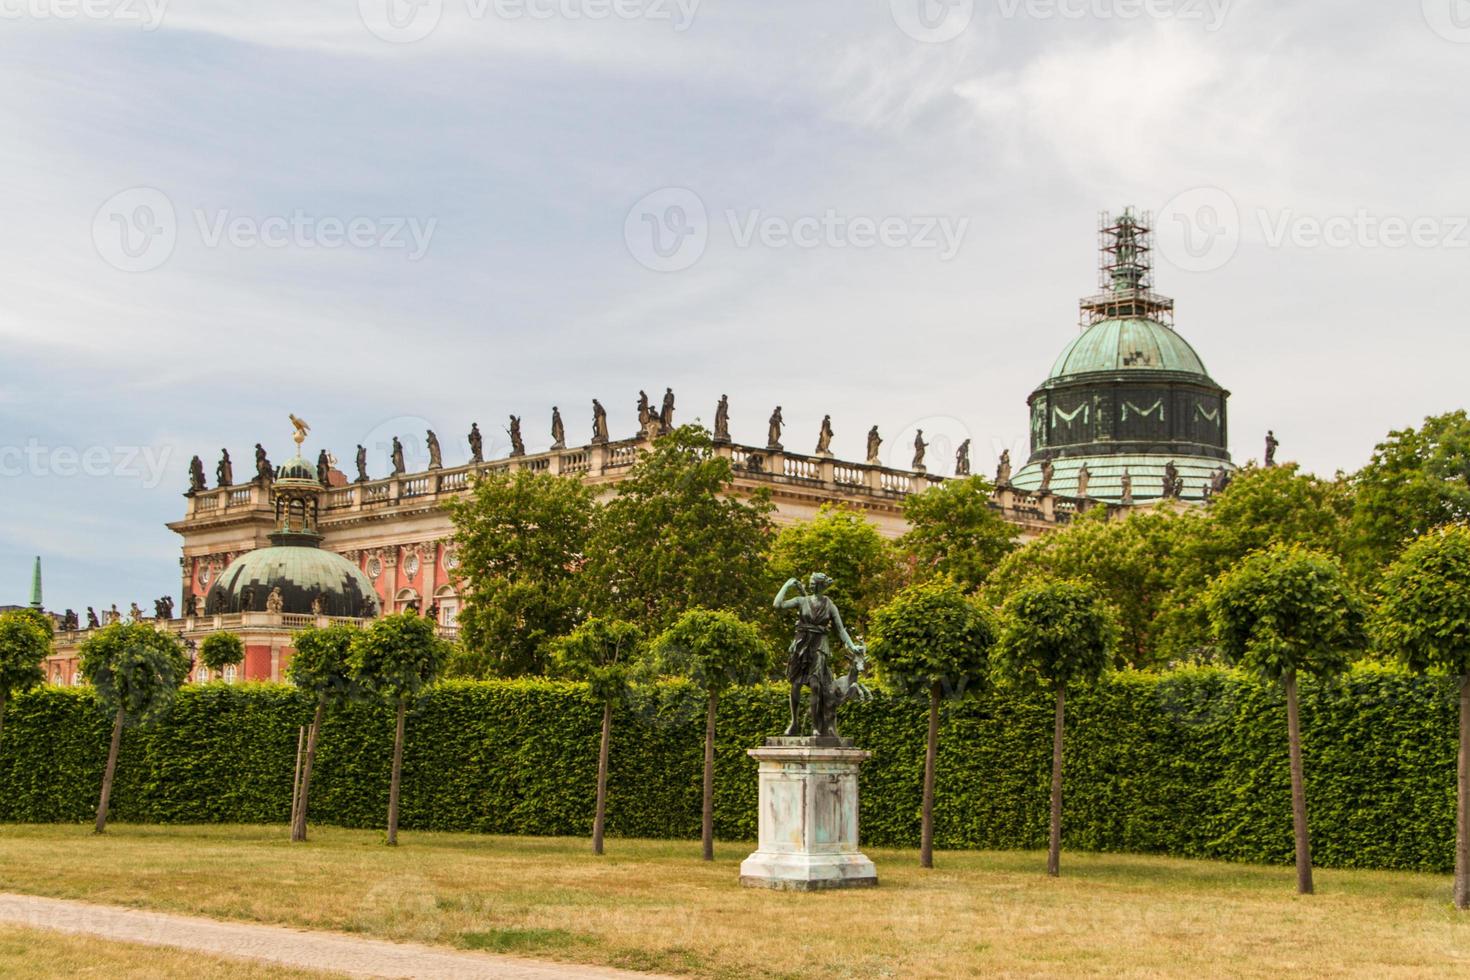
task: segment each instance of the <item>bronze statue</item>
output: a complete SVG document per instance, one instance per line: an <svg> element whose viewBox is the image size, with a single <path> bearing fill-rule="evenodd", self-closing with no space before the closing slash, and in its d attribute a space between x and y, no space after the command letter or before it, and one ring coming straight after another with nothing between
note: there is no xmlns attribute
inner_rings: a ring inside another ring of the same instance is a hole
<svg viewBox="0 0 1470 980"><path fill-rule="evenodd" d="M606 411L598 399L593 398L593 443L604 444L609 441L609 435Z"/></svg>
<svg viewBox="0 0 1470 980"><path fill-rule="evenodd" d="M1054 464L1049 460L1044 460L1041 465L1041 482L1037 492L1040 494L1045 494L1050 492L1050 488L1054 473Z"/></svg>
<svg viewBox="0 0 1470 980"><path fill-rule="evenodd" d="M833 581L825 573L817 572L810 575L808 591L797 578L788 579L775 597L774 606L779 610L791 609L797 612L795 635L790 645L787 677L790 684L790 723L784 734L788 737L798 736L800 728L801 689L805 685L811 693L812 736L836 739L836 708L850 697L865 697L867 692L856 680L864 665L865 646L855 643L848 634L835 604L825 594ZM835 631L854 660L845 684L834 679L831 669L831 646L828 633ZM787 598L794 587L803 594Z"/></svg>
<svg viewBox="0 0 1470 980"><path fill-rule="evenodd" d="M509 418L508 432L512 445L511 457L517 457L525 455L525 449L521 432L521 417L511 414Z"/></svg>
<svg viewBox="0 0 1470 980"><path fill-rule="evenodd" d="M233 475L232 462L229 453L227 449L222 449L222 456L216 471L218 487L226 487L233 486Z"/></svg>
<svg viewBox="0 0 1470 980"><path fill-rule="evenodd" d="M398 476L403 474L406 468L405 463L403 446L399 437L393 436L390 456L391 464L391 476Z"/></svg>
<svg viewBox="0 0 1470 980"><path fill-rule="evenodd" d="M996 479L996 486L1000 487L1009 486L1012 474L1012 467L1009 450L1006 449L1001 452L997 468Z"/></svg>
<svg viewBox="0 0 1470 980"><path fill-rule="evenodd" d="M1166 498L1178 498L1182 491L1182 481L1175 463L1172 459L1165 465L1163 479L1162 496Z"/></svg>
<svg viewBox="0 0 1470 980"><path fill-rule="evenodd" d="M1210 489L1211 495L1216 495L1224 492L1228 486L1230 481L1230 474L1222 464L1212 474L1210 482Z"/></svg>
<svg viewBox="0 0 1470 980"><path fill-rule="evenodd" d="M442 453L440 443L434 430L427 430L426 443L426 447L428 451L429 457L428 469L432 470L442 468Z"/></svg>
<svg viewBox="0 0 1470 980"><path fill-rule="evenodd" d="M367 472L367 449L362 445L358 443L355 459L357 474L356 482L362 483L370 480L369 476Z"/></svg>
<svg viewBox="0 0 1470 980"><path fill-rule="evenodd" d="M912 469L916 471L923 471L925 467L924 463L925 459L925 455L928 444L923 437L923 430L918 428L914 442L914 454L912 464Z"/></svg>
<svg viewBox="0 0 1470 980"><path fill-rule="evenodd" d="M830 444L834 434L831 424L830 414L824 416L820 431L816 449L816 454L824 456L831 456Z"/></svg>
<svg viewBox="0 0 1470 980"><path fill-rule="evenodd" d="M474 422L468 435L468 440L471 453L470 458L470 462L476 464L483 462L483 438L478 426L477 422Z"/></svg>
<svg viewBox="0 0 1470 980"><path fill-rule="evenodd" d="M867 435L866 456L866 462L870 465L879 465L880 461L879 457L882 441L877 424L870 428Z"/></svg>
<svg viewBox="0 0 1470 980"><path fill-rule="evenodd" d="M717 405L714 421L714 442L730 443L729 424L728 395L722 394Z"/></svg>
<svg viewBox="0 0 1470 980"><path fill-rule="evenodd" d="M556 450L564 449L566 445L564 424L558 407L553 406L551 428L552 442L551 449Z"/></svg>
<svg viewBox="0 0 1470 980"><path fill-rule="evenodd" d="M94 629L100 628L100 622L98 616L93 607L87 606L87 629Z"/></svg>
<svg viewBox="0 0 1470 980"><path fill-rule="evenodd" d="M1275 457L1279 444L1278 440L1274 437L1274 431L1268 430L1265 443L1264 467L1275 467Z"/></svg>
<svg viewBox="0 0 1470 980"><path fill-rule="evenodd" d="M196 454L192 459L190 464L189 487L186 496L193 496L207 488L207 482L201 458Z"/></svg>
<svg viewBox="0 0 1470 980"><path fill-rule="evenodd" d="M76 632L79 628L79 623L78 616L74 609L67 608L63 616L63 630L70 632Z"/></svg>
<svg viewBox="0 0 1470 980"><path fill-rule="evenodd" d="M330 487L330 482L331 460L326 450L322 449L319 453L316 465L317 479L321 486L325 488Z"/></svg>
<svg viewBox="0 0 1470 980"><path fill-rule="evenodd" d="M256 443L255 450L256 480L263 485L268 486L273 482L274 470L261 443Z"/></svg>
<svg viewBox="0 0 1470 980"><path fill-rule="evenodd" d="M955 477L967 477L971 475L971 469L970 452L971 440L967 438L960 445L956 452Z"/></svg>
<svg viewBox="0 0 1470 980"><path fill-rule="evenodd" d="M672 432L675 406L675 397L671 387L667 387L663 398L659 417L660 433Z"/></svg>
<svg viewBox="0 0 1470 980"><path fill-rule="evenodd" d="M777 406L770 417L768 424L768 442L767 449L779 451L783 448L781 442L782 428L784 423L781 406Z"/></svg>
<svg viewBox="0 0 1470 980"><path fill-rule="evenodd" d="M1087 498L1090 481L1090 471L1085 461L1078 471L1077 478L1077 490L1076 495L1081 498Z"/></svg>

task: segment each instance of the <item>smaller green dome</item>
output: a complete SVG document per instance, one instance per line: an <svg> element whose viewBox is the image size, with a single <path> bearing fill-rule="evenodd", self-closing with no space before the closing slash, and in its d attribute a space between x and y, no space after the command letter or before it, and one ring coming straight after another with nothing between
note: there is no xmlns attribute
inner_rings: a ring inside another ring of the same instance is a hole
<svg viewBox="0 0 1470 980"><path fill-rule="evenodd" d="M316 599L321 598L324 614L330 616L368 618L377 614L378 599L371 580L354 564L342 555L315 547L273 546L250 551L237 558L223 572L206 599L206 609L210 614L265 610L270 593L278 587L281 592L283 613L310 614Z"/></svg>
<svg viewBox="0 0 1470 980"><path fill-rule="evenodd" d="M275 479L282 480L318 482L316 468L306 460L299 453L277 468Z"/></svg>
<svg viewBox="0 0 1470 980"><path fill-rule="evenodd" d="M1168 371L1186 373L1208 378L1208 372L1193 348L1174 330L1155 320L1144 318L1114 318L1100 321L1087 328L1064 349L1052 367L1049 379L1094 372L1114 372L1134 370Z"/></svg>

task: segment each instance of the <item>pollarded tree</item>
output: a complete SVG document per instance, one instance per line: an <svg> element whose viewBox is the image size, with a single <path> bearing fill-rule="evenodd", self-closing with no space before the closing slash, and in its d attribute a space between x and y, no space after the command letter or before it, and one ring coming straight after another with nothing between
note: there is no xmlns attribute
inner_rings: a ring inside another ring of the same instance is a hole
<svg viewBox="0 0 1470 980"><path fill-rule="evenodd" d="M1398 656L1412 670L1441 672L1457 677L1459 690L1459 741L1457 765L1457 799L1454 901L1459 909L1470 907L1470 528L1460 526L1441 529L1418 539L1389 567L1381 583L1382 599L1370 626L1377 646Z"/></svg>
<svg viewBox="0 0 1470 980"><path fill-rule="evenodd" d="M1017 687L1053 692L1055 699L1050 811L1050 826L1047 874L1057 876L1060 870L1065 702L1068 690L1097 680L1107 668L1117 643L1118 628L1113 610L1091 585L1076 581L1035 582L1012 593L1003 606L1001 631L994 658L997 675Z"/></svg>
<svg viewBox="0 0 1470 980"><path fill-rule="evenodd" d="M361 628L349 623L338 623L325 627L311 627L297 633L294 638L294 653L286 669L286 679L313 699L315 705L312 719L307 729L305 750L293 799L291 841L307 840L307 818L309 794L322 722L328 708L344 704L355 696L358 688L349 663L352 643L361 634Z"/></svg>
<svg viewBox="0 0 1470 980"><path fill-rule="evenodd" d="M94 688L99 704L113 715L114 722L96 818L95 833L104 832L123 728L128 724L148 724L167 710L188 673L189 664L183 645L171 634L158 631L149 622L115 623L94 632L80 647L80 669L87 682Z"/></svg>
<svg viewBox="0 0 1470 980"><path fill-rule="evenodd" d="M1312 894L1313 886L1301 742L1297 680L1301 672L1325 678L1347 669L1349 653L1364 646L1365 606L1336 559L1297 545L1280 544L1249 555L1213 582L1203 596L1214 634L1227 660L1268 681L1282 684L1286 698L1298 892Z"/></svg>
<svg viewBox="0 0 1470 980"><path fill-rule="evenodd" d="M593 853L603 855L611 728L614 703L626 697L631 672L635 665L643 643L643 632L632 623L594 617L581 624L571 633L555 642L552 647L552 666L557 675L588 683L593 697L603 703L593 835Z"/></svg>
<svg viewBox="0 0 1470 980"><path fill-rule="evenodd" d="M2 733L7 704L12 695L43 683L45 678L41 665L51 650L51 635L40 625L22 611L14 611L0 615L0 733Z"/></svg>
<svg viewBox="0 0 1470 980"><path fill-rule="evenodd" d="M387 843L396 847L400 788L407 706L426 686L435 680L447 655L448 645L438 637L435 623L411 611L378 618L353 638L350 646L349 663L353 680L365 690L382 698L395 708L395 730L389 800Z"/></svg>
<svg viewBox="0 0 1470 980"><path fill-rule="evenodd" d="M201 643L198 652L199 660L209 671L222 672L226 667L237 666L243 662L245 653L243 642L239 636L231 632L222 631L209 634Z"/></svg>
<svg viewBox="0 0 1470 980"><path fill-rule="evenodd" d="M662 676L685 676L707 695L707 710L704 752L702 824L702 854L705 861L713 861L713 809L714 743L718 700L722 692L732 687L757 683L765 678L771 663L770 650L757 628L729 612L693 609L681 616L655 640L652 651L655 669Z"/></svg>
<svg viewBox="0 0 1470 980"><path fill-rule="evenodd" d="M880 668L883 684L904 693L928 696L928 721L923 788L921 844L921 868L933 867L933 812L940 706L942 700L980 693L988 687L990 654L997 632L988 612L963 594L954 580L940 578L908 587L873 614L871 653Z"/></svg>
<svg viewBox="0 0 1470 980"><path fill-rule="evenodd" d="M990 502L991 484L981 476L945 481L919 494L907 496L901 505L911 529L898 542L899 548L912 559L919 577L946 575L954 579L967 593L979 587L999 561L1017 547L1015 527L1004 520Z"/></svg>

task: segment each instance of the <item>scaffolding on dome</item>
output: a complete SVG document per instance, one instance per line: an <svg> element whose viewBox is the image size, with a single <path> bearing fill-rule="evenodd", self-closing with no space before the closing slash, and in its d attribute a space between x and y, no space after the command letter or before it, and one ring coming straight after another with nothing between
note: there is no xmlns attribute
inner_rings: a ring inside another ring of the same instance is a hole
<svg viewBox="0 0 1470 980"><path fill-rule="evenodd" d="M1105 211L1099 214L1099 293L1082 299L1080 303L1080 326L1084 330L1103 320L1133 317L1151 319L1173 329L1174 300L1153 291L1152 270L1152 221L1150 212L1136 213L1129 207L1117 218Z"/></svg>

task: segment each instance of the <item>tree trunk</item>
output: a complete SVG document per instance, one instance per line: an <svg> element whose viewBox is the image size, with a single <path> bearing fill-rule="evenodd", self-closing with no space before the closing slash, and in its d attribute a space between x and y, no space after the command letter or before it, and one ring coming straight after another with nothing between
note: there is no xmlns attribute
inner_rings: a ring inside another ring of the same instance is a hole
<svg viewBox="0 0 1470 980"><path fill-rule="evenodd" d="M708 698L706 733L704 751L702 830L702 860L712 861L714 856L713 839L714 744L718 693L711 691Z"/></svg>
<svg viewBox="0 0 1470 980"><path fill-rule="evenodd" d="M596 801L593 831L593 853L601 856L604 852L605 818L612 709L612 701L607 701L604 706L599 754Z"/></svg>
<svg viewBox="0 0 1470 980"><path fill-rule="evenodd" d="M1298 890L1299 894L1312 894L1314 890L1312 873L1300 731L1296 677L1294 671L1287 671L1283 676L1287 705L1293 817Z"/></svg>
<svg viewBox="0 0 1470 980"><path fill-rule="evenodd" d="M387 844L397 846L398 815L406 710L406 698L399 698L395 731L395 738L389 800Z"/></svg>
<svg viewBox="0 0 1470 980"><path fill-rule="evenodd" d="M298 745L293 773L293 792L291 804L289 824L291 840L295 840L295 828L299 809L305 738L305 726L298 726Z"/></svg>
<svg viewBox="0 0 1470 980"><path fill-rule="evenodd" d="M1065 718L1065 685L1061 684L1057 689L1054 725L1050 811L1050 827L1047 872L1049 876L1059 876L1060 865L1062 808L1063 751Z"/></svg>
<svg viewBox="0 0 1470 980"><path fill-rule="evenodd" d="M120 706L116 714L97 812L94 833L99 834L104 833L111 793L119 751L125 716L125 709Z"/></svg>
<svg viewBox="0 0 1470 980"><path fill-rule="evenodd" d="M323 721L325 708L325 697L319 697L314 716L307 733L305 759L302 771L299 802L292 837L292 841L303 842L307 840L307 820L309 793L314 765L314 760L319 740L320 727Z"/></svg>
<svg viewBox="0 0 1470 980"><path fill-rule="evenodd" d="M1463 910L1470 906L1470 813L1466 812L1470 804L1470 675L1463 675L1460 679L1459 728L1459 745L1457 765L1457 833L1454 890L1454 901L1457 908Z"/></svg>
<svg viewBox="0 0 1470 980"><path fill-rule="evenodd" d="M938 683L931 683L921 816L921 868L933 868L933 806L941 689Z"/></svg>

